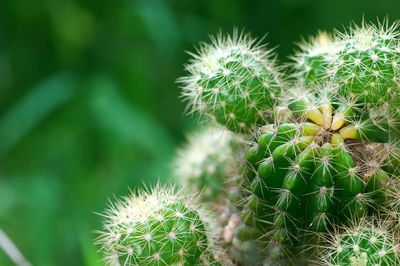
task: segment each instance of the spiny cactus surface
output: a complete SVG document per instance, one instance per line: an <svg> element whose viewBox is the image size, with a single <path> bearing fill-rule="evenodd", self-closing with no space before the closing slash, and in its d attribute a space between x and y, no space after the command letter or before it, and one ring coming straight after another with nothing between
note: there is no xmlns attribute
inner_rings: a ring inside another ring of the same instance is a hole
<svg viewBox="0 0 400 266"><path fill-rule="evenodd" d="M326 32L320 32L316 37L310 38L308 41L304 40L298 44L299 48L295 55L290 57L293 62L288 65L292 68L292 75L295 79L307 84L311 84L329 79L329 74L327 70L329 63L339 50L341 46L337 46L331 35Z"/></svg>
<svg viewBox="0 0 400 266"><path fill-rule="evenodd" d="M329 236L327 245L322 252L322 258L316 262L320 265L340 265L363 266L371 265L372 266L378 265L383 266L400 265L399 254L399 248L398 243L393 232L385 222L369 221L364 220L340 231L332 233Z"/></svg>
<svg viewBox="0 0 400 266"><path fill-rule="evenodd" d="M273 106L280 92L281 84L281 75L275 65L275 60L272 51L265 49L265 45L261 45L249 36L234 31L233 35L219 36L212 40L212 44L203 44L199 49L199 54L193 54L193 59L190 64L186 66L189 75L180 79L183 86L183 96L189 103L193 111L197 111L213 118L219 123L236 132L244 132L263 121L264 112Z"/></svg>
<svg viewBox="0 0 400 266"><path fill-rule="evenodd" d="M248 35L234 31L233 35L219 35L209 44L202 44L186 68L188 75L179 80L183 87L182 97L187 101L190 112L213 120L212 124L188 138L188 144L179 151L175 164L175 176L190 194L203 194L201 200L214 211L221 212L218 226L214 224L212 230L219 237L213 238L197 204L187 196L177 196L173 189L157 187L152 191L129 196L111 206L105 215L104 227L99 240L107 262L113 265L333 265L400 265L397 240L400 234L400 51L398 21L390 25L387 19L375 26L364 22L359 26L352 26L343 33L323 33L299 45L299 50L284 67L277 67L274 53ZM216 251L216 247L223 248L223 254ZM215 127L215 121L226 128Z"/></svg>
<svg viewBox="0 0 400 266"><path fill-rule="evenodd" d="M196 207L196 203L175 193L172 188L164 188L158 187L149 192L141 191L138 196L130 195L112 205L105 215L104 231L102 232L98 242L102 245L102 250L105 254L106 262L111 265L191 265L202 264L208 253L207 246L207 236L203 222Z"/></svg>
<svg viewBox="0 0 400 266"><path fill-rule="evenodd" d="M248 226L248 232L256 225L266 232L267 238L279 243L288 243L297 245L302 232L307 231L325 232L335 223L340 223L350 218L361 217L378 208L384 199L383 191L392 173L384 171L384 166L388 164L388 157L384 146L389 140L393 130L383 111L370 109L367 113L359 113L356 107L349 102L343 101L336 97L338 93L334 90L322 90L316 95L302 88L291 88L287 108L275 113L275 123L261 128L256 143L247 153L247 160L256 173L249 186L250 194L242 217Z"/></svg>
<svg viewBox="0 0 400 266"><path fill-rule="evenodd" d="M332 69L335 78L341 86L341 94L348 96L354 95L359 101L374 105L378 105L387 102L393 98L399 97L399 91L400 52L398 40L398 23L394 23L390 27L387 20L377 26L370 24L364 23L360 26L353 26L345 33L340 33L336 42L338 46L342 46L342 48L332 60Z"/></svg>

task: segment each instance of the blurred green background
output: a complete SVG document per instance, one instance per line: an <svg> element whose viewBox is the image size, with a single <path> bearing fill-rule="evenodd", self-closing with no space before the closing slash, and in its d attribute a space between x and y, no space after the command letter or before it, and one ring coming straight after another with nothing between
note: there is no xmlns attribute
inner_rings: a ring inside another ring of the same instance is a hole
<svg viewBox="0 0 400 266"><path fill-rule="evenodd" d="M208 40L208 35L222 32L231 32L234 26L251 31L254 36L261 37L268 32L266 41L276 47L283 62L293 50L293 42L320 29L340 28L352 21L360 22L363 15L368 21L388 15L391 20L400 18L400 1L337 0L333 1L289 0L250 1L218 0L187 1L169 0L115 0L111 1L87 0L0 0L0 225L33 265L102 265L93 243L94 231L101 228L101 217L95 213L104 211L108 199L128 193L130 188L167 179L170 175L170 163L176 149L184 140L184 132L195 127L196 122L182 115L185 106L178 98L180 90L175 82L176 78L184 74L182 65L190 58L184 51L193 49L193 45ZM0 249L0 265L13 265L4 252Z"/></svg>

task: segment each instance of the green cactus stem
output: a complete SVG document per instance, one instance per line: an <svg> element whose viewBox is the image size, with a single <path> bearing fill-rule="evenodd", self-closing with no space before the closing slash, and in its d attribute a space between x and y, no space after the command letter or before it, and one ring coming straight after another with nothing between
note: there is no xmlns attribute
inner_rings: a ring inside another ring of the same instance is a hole
<svg viewBox="0 0 400 266"><path fill-rule="evenodd" d="M98 243L102 245L101 249L104 253L106 262L111 265L191 265L202 264L204 259L209 255L208 246L204 223L199 214L199 210L195 201L178 195L183 192L175 193L173 188L163 188L158 186L150 192L140 191L138 196L132 194L113 204L105 214L104 229L99 238Z"/></svg>
<svg viewBox="0 0 400 266"><path fill-rule="evenodd" d="M352 226L343 228L329 234L327 244L323 249L321 257L316 263L319 265L341 265L358 266L377 265L384 266L399 265L399 247L393 232L387 222L382 220L378 221L372 219L368 221L364 219L363 221L355 223Z"/></svg>
<svg viewBox="0 0 400 266"><path fill-rule="evenodd" d="M397 22L391 25L390 26L387 20L377 26L363 22L361 26L354 25L344 33L338 33L338 37L337 41L343 48L333 59L331 65L334 77L340 85L340 93L345 96L354 96L360 102L374 105L378 105L388 102L394 98L398 98L399 96L400 51L398 41L398 32L396 31L399 23Z"/></svg>
<svg viewBox="0 0 400 266"><path fill-rule="evenodd" d="M330 89L322 90L316 95L312 94L315 89L293 88L288 92L287 111L292 114L283 119L274 119L280 123L265 126L260 129L256 144L248 150L246 158L250 166L255 170L256 174L250 181L247 207L243 209L242 219L248 226L260 228L272 242L297 246L301 241L301 233L305 231L323 232L330 228L332 224L363 216L376 209L383 200L382 190L391 176L391 172L386 172L384 166L388 165L388 157L385 151L385 146L391 137L393 129L383 110L368 109L368 112L362 113L350 102L343 101L336 97L337 93Z"/></svg>
<svg viewBox="0 0 400 266"><path fill-rule="evenodd" d="M263 121L265 111L272 109L281 90L281 75L275 64L275 57L273 53L248 35L240 34L235 30L232 36L224 36L220 35L209 44L202 44L198 50L198 55L193 54L193 59L186 67L189 75L178 80L183 84L183 98L188 101L192 112L198 112L212 118L229 129L236 132L247 132Z"/></svg>
<svg viewBox="0 0 400 266"><path fill-rule="evenodd" d="M293 62L288 65L293 71L292 76L299 81L308 84L312 84L318 82L322 82L330 78L328 69L330 60L340 50L340 46L335 43L333 37L326 32L319 32L317 36L309 39L308 41L304 40L297 45L299 48L297 52L290 58Z"/></svg>

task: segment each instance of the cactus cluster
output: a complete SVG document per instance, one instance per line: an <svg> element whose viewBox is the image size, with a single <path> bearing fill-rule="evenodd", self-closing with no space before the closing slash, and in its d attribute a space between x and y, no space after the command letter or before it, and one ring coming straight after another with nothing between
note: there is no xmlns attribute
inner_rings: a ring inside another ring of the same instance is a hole
<svg viewBox="0 0 400 266"><path fill-rule="evenodd" d="M384 200L382 194L392 173L384 170L389 161L385 146L394 132L383 110L374 110L369 108L363 113L350 103L335 97L337 88L326 85L319 85L320 92L316 95L303 88L291 88L287 107L284 111L283 122L276 111L275 123L261 127L255 143L247 152L247 161L255 174L249 176L248 201L242 215L243 221L249 226L259 225L273 241L280 243L297 242L302 231L324 232L334 223L343 219L361 217L374 210Z"/></svg>
<svg viewBox="0 0 400 266"><path fill-rule="evenodd" d="M343 32L323 32L300 43L290 62L279 65L276 54L251 36L234 30L232 35L219 35L211 40L211 44L201 44L186 67L187 75L177 80L182 87L182 97L188 104L188 113L208 118L206 126L188 137L187 144L178 151L174 165L174 176L181 187L180 194L197 194L207 212L203 213L196 202L192 202L188 196L180 196L171 189L160 188L130 196L115 204L106 212L104 228L98 240L108 263L114 265L400 265L398 243L400 235L400 94L400 46L398 22L390 24L388 20L376 24L363 22L360 26L352 25ZM211 213L218 217L211 224L207 222Z"/></svg>

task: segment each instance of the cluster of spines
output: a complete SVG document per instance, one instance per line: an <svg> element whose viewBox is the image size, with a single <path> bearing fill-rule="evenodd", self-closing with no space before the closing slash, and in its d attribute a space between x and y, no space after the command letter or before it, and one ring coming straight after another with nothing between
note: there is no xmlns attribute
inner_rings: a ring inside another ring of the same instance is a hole
<svg viewBox="0 0 400 266"><path fill-rule="evenodd" d="M374 218L368 220L364 218L360 220L355 220L351 226L344 227L337 229L326 236L326 244L320 247L321 255L314 263L318 265L349 265L353 266L370 265L378 265L382 266L399 265L400 261L399 252L399 244L396 235L389 222L385 220Z"/></svg>
<svg viewBox="0 0 400 266"><path fill-rule="evenodd" d="M322 32L316 37L299 44L299 51L291 58L293 63L289 64L293 72L292 76L296 79L307 84L324 82L328 80L338 83L340 87L339 93L344 97L353 98L359 103L366 105L375 105L390 104L394 112L399 116L400 90L398 77L400 72L400 45L397 28L400 23L396 22L390 25L387 18L376 25L362 21L361 26L353 25L343 33L338 31L332 36Z"/></svg>
<svg viewBox="0 0 400 266"><path fill-rule="evenodd" d="M175 192L173 187L162 187L158 186L150 191L140 191L137 195L133 194L111 204L105 215L104 227L98 239L101 249L105 255L106 263L110 265L182 265L189 265L202 264L204 260L209 259L208 241L204 222L200 215L200 210L196 200L179 196L183 191Z"/></svg>
<svg viewBox="0 0 400 266"><path fill-rule="evenodd" d="M192 112L197 112L210 117L235 132L246 132L263 122L264 112L274 106L281 90L282 83L280 71L275 65L275 57L272 51L267 49L249 35L246 35L235 30L232 36L228 35L224 36L220 35L216 38L212 38L211 44L202 44L198 50L198 55L194 54L191 63L185 67L189 75L178 80L183 84L182 97L188 102Z"/></svg>
<svg viewBox="0 0 400 266"><path fill-rule="evenodd" d="M344 95L354 95L359 98L360 102L377 105L390 101L394 97L398 97L400 91L398 77L400 70L400 53L397 28L399 23L395 23L389 26L387 19L381 24L377 26L371 24L367 24L363 22L361 26L353 26L344 34L338 33L338 42L340 42L343 48L336 56L332 62L332 68L334 77L341 86L341 93Z"/></svg>

